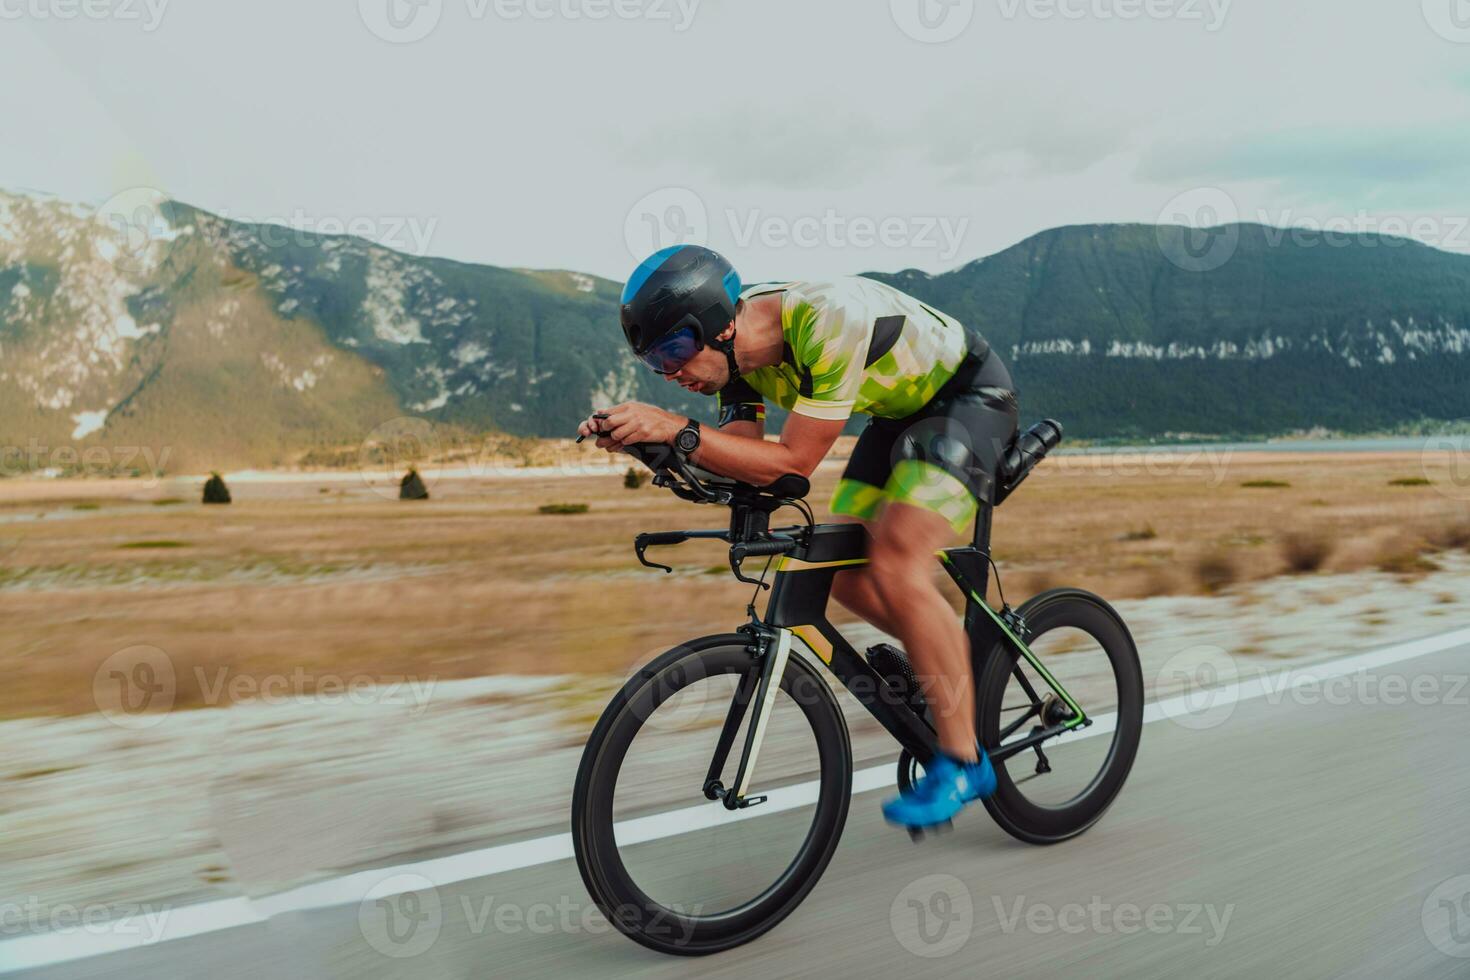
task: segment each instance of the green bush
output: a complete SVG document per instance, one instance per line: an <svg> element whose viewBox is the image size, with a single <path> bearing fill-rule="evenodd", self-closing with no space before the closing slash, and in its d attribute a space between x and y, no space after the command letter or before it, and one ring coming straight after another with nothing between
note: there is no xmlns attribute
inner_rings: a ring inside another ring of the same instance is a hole
<svg viewBox="0 0 1470 980"><path fill-rule="evenodd" d="M633 467L629 467L625 474L623 484L626 489L637 490L645 483L648 478L646 471L641 471L637 468Z"/></svg>
<svg viewBox="0 0 1470 980"><path fill-rule="evenodd" d="M1286 488L1291 486L1290 482L1266 479L1241 482L1241 486L1245 488Z"/></svg>
<svg viewBox="0 0 1470 980"><path fill-rule="evenodd" d="M411 467L400 483L399 500L429 500L429 492L422 478L415 468Z"/></svg>
<svg viewBox="0 0 1470 980"><path fill-rule="evenodd" d="M221 475L217 472L213 472L204 486L202 503L207 504L229 504L233 501L231 494Z"/></svg>
<svg viewBox="0 0 1470 980"><path fill-rule="evenodd" d="M538 508L538 513L555 515L572 514L582 514L588 512L590 506L585 503L553 503L542 505Z"/></svg>

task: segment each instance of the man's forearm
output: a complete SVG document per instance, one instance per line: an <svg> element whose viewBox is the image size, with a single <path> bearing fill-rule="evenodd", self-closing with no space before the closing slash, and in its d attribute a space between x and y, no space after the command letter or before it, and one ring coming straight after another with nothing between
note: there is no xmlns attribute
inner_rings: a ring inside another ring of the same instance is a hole
<svg viewBox="0 0 1470 980"><path fill-rule="evenodd" d="M809 475L791 447L779 442L770 442L763 439L705 427L702 429L700 446L693 456L693 462L705 469L759 486L764 486L789 473Z"/></svg>

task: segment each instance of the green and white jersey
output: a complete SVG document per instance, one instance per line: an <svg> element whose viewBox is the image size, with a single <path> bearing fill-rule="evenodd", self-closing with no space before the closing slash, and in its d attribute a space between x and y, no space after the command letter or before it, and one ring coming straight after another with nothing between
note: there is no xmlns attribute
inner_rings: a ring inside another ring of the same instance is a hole
<svg viewBox="0 0 1470 980"><path fill-rule="evenodd" d="M905 418L923 407L955 372L969 350L966 334L960 322L883 283L860 277L847 277L829 281L758 284L744 290L741 299L781 292L781 324L786 350L781 364L752 371L720 391L720 424L763 416L763 397L795 413L821 419L844 420L854 412L886 418Z"/></svg>

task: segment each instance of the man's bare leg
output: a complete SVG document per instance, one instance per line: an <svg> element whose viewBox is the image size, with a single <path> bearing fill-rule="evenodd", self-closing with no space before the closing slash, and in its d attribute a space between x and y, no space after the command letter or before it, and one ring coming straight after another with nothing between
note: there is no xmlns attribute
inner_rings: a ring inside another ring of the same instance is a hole
<svg viewBox="0 0 1470 980"><path fill-rule="evenodd" d="M883 632L893 636L898 636L893 620L870 572L869 568L860 566L837 573L834 578L831 596L840 604ZM863 523L871 535L873 530L872 524L849 517L835 517L836 522Z"/></svg>
<svg viewBox="0 0 1470 980"><path fill-rule="evenodd" d="M955 759L973 762L978 759L975 723L974 690L968 641L961 625L932 578L934 553L952 539L954 532L943 516L909 504L889 503L877 523L867 573L881 600L880 614L888 620L887 625L874 624L899 637L920 678L933 712L941 750ZM856 589L849 585L849 599Z"/></svg>

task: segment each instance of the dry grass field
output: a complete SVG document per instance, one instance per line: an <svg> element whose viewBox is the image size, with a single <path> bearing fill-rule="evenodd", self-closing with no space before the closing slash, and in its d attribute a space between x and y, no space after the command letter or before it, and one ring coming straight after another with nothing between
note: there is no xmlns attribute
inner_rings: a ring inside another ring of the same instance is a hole
<svg viewBox="0 0 1470 980"><path fill-rule="evenodd" d="M141 644L163 650L176 669L178 707L220 703L209 691L221 676L253 678L296 671L308 689L325 679L463 678L495 673L620 672L681 639L737 626L752 590L729 579L722 547L696 543L660 551L678 571L670 576L637 566L630 541L639 530L720 526L726 511L684 504L657 488L624 489L621 471L614 475L544 475L430 479L431 500L399 503L353 474L234 483L234 505L208 508L197 503L199 480L150 485L124 481L0 481L0 664L7 682L0 712L5 718L95 711L94 676L110 654ZM1047 461L996 515L994 541L1003 583L1012 602L1054 584L1075 584L1114 598L1215 591L1271 576L1375 567L1410 576L1433 574L1436 551L1470 547L1470 490L1453 457L1400 453L1247 453L1210 450L1192 454L1058 457ZM812 498L820 519L840 467L829 463L819 472ZM588 504L586 513L540 513L542 506Z"/></svg>

